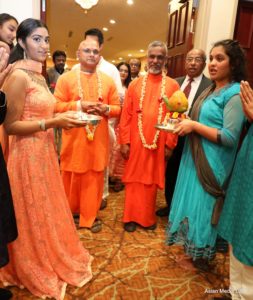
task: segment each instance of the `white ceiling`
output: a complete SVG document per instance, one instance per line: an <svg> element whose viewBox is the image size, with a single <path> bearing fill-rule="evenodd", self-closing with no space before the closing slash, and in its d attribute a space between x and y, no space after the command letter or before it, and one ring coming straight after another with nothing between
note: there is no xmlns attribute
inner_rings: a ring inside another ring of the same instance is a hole
<svg viewBox="0 0 253 300"><path fill-rule="evenodd" d="M146 53L140 53L140 49L146 50L148 45L151 41L158 40L166 41L168 25L168 6L169 0L135 0L132 6L127 5L126 0L99 0L98 4L86 13L74 0L47 0L47 7L46 22L49 28L50 36L50 49L51 53L57 49L66 51L68 58L75 60L76 56L76 50L83 37L86 30L94 27L101 29L105 27L109 28L108 32L104 32L105 41L102 54L108 60L118 62L120 57L127 61L129 58L128 54L132 54L133 57L143 57ZM117 23L113 25L109 23L109 19L114 19Z"/></svg>

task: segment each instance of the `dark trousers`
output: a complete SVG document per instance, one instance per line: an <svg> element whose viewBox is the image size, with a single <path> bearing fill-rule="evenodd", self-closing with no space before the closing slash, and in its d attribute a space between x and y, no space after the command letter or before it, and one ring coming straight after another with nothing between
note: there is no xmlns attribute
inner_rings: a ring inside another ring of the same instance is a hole
<svg viewBox="0 0 253 300"><path fill-rule="evenodd" d="M168 208L170 209L176 182L179 168L183 150L185 139L184 137L179 137L177 146L176 146L170 159L168 160L165 173L165 197Z"/></svg>
<svg viewBox="0 0 253 300"><path fill-rule="evenodd" d="M0 143L0 268L4 266L8 263L9 259L7 248L7 244L15 240L17 236L17 230L14 210L10 188L7 172L3 155L1 145Z"/></svg>

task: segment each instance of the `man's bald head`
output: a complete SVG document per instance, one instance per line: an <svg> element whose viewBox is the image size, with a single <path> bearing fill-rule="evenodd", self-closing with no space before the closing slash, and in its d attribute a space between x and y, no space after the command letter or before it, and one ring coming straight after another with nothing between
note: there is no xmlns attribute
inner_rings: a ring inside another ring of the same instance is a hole
<svg viewBox="0 0 253 300"><path fill-rule="evenodd" d="M100 59L100 49L98 41L91 39L84 39L79 45L77 53L77 56L81 65L81 69L84 71L90 72L94 72L98 63Z"/></svg>
<svg viewBox="0 0 253 300"><path fill-rule="evenodd" d="M97 41L94 39L88 39L90 38L86 39L82 41L81 42L79 45L78 50L87 48L92 47L94 47L98 49L99 51L99 45L98 41Z"/></svg>
<svg viewBox="0 0 253 300"><path fill-rule="evenodd" d="M187 75L193 78L198 76L201 75L206 65L206 56L205 52L201 49L191 49L187 54L185 64L185 68Z"/></svg>

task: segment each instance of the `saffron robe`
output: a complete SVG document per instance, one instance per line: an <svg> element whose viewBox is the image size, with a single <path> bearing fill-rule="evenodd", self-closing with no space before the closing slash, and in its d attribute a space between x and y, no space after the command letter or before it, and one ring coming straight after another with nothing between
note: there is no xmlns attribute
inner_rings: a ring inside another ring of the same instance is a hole
<svg viewBox="0 0 253 300"><path fill-rule="evenodd" d="M141 93L143 77L139 77L129 85L124 104L119 127L120 129L120 135L119 140L120 144L130 144L130 156L126 163L124 174L122 179L126 184L125 212L124 217L124 222L134 221L144 226L149 226L155 224L155 209L156 191L152 192L152 199L147 201L155 202L148 204L146 216L143 216L143 210L145 206L144 202L146 197L143 192L143 207L140 207L140 201L135 201L135 199L142 197L140 194L142 189L136 188L134 193L132 186L130 194L127 191L129 184L134 183L137 187L136 183L142 184L149 189L153 185L160 189L164 189L165 161L165 145L172 149L176 146L177 140L177 136L171 133L161 131L157 143L157 149L151 150L144 148L140 136L138 126L138 113L140 113L139 102L141 97ZM160 103L162 75L157 75L149 74L148 76L143 104L142 111L142 121L143 133L147 143L151 145L157 129L155 127L158 121L158 112ZM167 76L165 92L166 96L169 97L180 88L176 81ZM163 108L162 121L167 113L165 104L163 104ZM142 215L141 220L134 211L142 211ZM148 210L153 209L151 214ZM154 216L151 219L150 215ZM130 210L128 206L131 206Z"/></svg>
<svg viewBox="0 0 253 300"><path fill-rule="evenodd" d="M84 174L90 171L103 172L105 168L108 164L109 154L108 118L119 116L121 110L119 98L115 85L110 77L100 71L102 86L102 95L103 103L110 105L110 111L108 117L103 117L101 121L98 125L95 132L93 141L88 141L85 128L76 128L69 130L63 130L62 139L62 146L60 158L62 171ZM73 70L62 75L57 82L54 95L57 99L56 110L58 112L77 109L77 102L80 98L77 83L78 73L81 70ZM98 102L98 86L96 73L88 74L81 72L80 76L81 85L85 101ZM88 215L90 220L95 220L97 209L94 216L94 207L99 207L101 201L98 197L93 195L97 203L91 207L91 211L89 212L89 205L81 206L86 208L84 212L79 209L81 215ZM80 226L85 227L91 227L92 221L85 222L84 218L80 218ZM65 176L64 183L65 189L69 191L69 187L76 181L69 181L69 186L65 185L68 181ZM89 201L90 195L82 193L81 201ZM68 197L70 204L73 208L71 196ZM103 184L99 187L103 190ZM102 194L100 192L96 194ZM73 193L67 193L70 195Z"/></svg>

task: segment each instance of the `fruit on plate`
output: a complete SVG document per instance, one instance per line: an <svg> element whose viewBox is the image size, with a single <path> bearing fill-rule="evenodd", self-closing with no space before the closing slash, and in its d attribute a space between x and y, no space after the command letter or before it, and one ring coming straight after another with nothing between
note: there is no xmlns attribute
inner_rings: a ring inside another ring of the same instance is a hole
<svg viewBox="0 0 253 300"><path fill-rule="evenodd" d="M169 99L167 96L163 96L163 99L165 103L167 108L170 112L174 112L183 113L188 110L188 100L185 95L181 90L177 90L179 91L174 92L172 96Z"/></svg>

